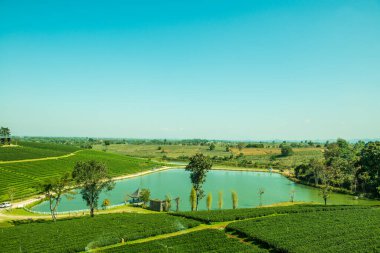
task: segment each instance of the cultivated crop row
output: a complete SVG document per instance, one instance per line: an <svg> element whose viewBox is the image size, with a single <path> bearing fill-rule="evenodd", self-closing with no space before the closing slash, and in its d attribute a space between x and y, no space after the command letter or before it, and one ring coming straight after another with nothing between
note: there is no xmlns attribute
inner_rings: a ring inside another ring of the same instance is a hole
<svg viewBox="0 0 380 253"><path fill-rule="evenodd" d="M158 164L145 160L97 151L89 150L85 150L79 152L72 156L60 159L30 162L25 162L4 164L0 164L0 171L1 175L0 180L0 201L8 199L7 190L12 187L16 189L15 198L17 198L29 196L38 192L37 186L46 179L63 175L67 172L71 173L76 162L78 161L95 160L100 161L105 163L109 169L111 176L134 173L158 166Z"/></svg>
<svg viewBox="0 0 380 253"><path fill-rule="evenodd" d="M326 212L319 212L292 214L275 216L252 220L241 221L229 224L226 229L229 231L234 231L242 235L273 249L277 252L380 252L380 208L372 208L370 209L354 209Z"/></svg>
<svg viewBox="0 0 380 253"><path fill-rule="evenodd" d="M292 206L271 207L255 208L246 208L238 209L218 210L206 211L188 212L184 212L172 213L172 215L175 215L193 219L206 223L215 222L228 221L239 220L258 217L271 215L276 214L293 213L297 213L318 212L339 210L356 209L367 209L371 206L335 205L322 206L320 205L294 205Z"/></svg>
<svg viewBox="0 0 380 253"><path fill-rule="evenodd" d="M237 252L268 252L267 250L261 249L253 245L249 245L242 243L235 239L227 238L224 232L212 229L205 230L194 232L165 239L151 241L149 242L121 246L102 251L100 252L126 252L135 253L139 252L143 253L148 252L152 253L181 252L218 252L222 253Z"/></svg>
<svg viewBox="0 0 380 253"><path fill-rule="evenodd" d="M92 248L118 243L123 240L126 241L138 239L181 230L196 226L200 223L179 217L175 217L163 214L108 214L106 215L98 215L93 218L89 217L60 220L55 223L49 221L17 225L9 228L2 228L0 231L0 248L2 252L77 252Z"/></svg>
<svg viewBox="0 0 380 253"><path fill-rule="evenodd" d="M42 158L56 156L60 156L68 154L80 149L74 146L58 144L44 143L20 142L16 144L20 146L8 147L6 146L0 149L0 161L9 161L29 159Z"/></svg>

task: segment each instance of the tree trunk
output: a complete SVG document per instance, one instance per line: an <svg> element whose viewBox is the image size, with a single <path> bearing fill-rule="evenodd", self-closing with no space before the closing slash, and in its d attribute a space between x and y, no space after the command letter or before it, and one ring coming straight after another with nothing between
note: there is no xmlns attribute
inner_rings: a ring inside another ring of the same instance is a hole
<svg viewBox="0 0 380 253"><path fill-rule="evenodd" d="M327 204L327 198L324 198L325 207Z"/></svg>
<svg viewBox="0 0 380 253"><path fill-rule="evenodd" d="M93 217L94 217L94 209L92 206L90 209L90 216Z"/></svg>
<svg viewBox="0 0 380 253"><path fill-rule="evenodd" d="M199 198L197 194L196 201L196 205L195 210L198 211L198 208Z"/></svg>

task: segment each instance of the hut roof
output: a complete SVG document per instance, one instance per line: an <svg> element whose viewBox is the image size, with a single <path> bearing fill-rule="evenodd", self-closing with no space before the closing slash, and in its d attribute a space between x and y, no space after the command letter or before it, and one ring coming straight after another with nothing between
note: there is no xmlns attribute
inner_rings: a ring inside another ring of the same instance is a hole
<svg viewBox="0 0 380 253"><path fill-rule="evenodd" d="M140 198L141 196L141 190L139 187L135 192L130 195L129 196L129 197L134 198Z"/></svg>

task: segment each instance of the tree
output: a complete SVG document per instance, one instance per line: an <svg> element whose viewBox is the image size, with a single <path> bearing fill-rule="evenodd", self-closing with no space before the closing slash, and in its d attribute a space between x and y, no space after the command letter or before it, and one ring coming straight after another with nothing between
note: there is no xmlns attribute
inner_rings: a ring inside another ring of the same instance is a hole
<svg viewBox="0 0 380 253"><path fill-rule="evenodd" d="M7 189L7 193L8 197L9 198L11 203L13 203L13 200L16 193L16 188L14 187L10 187Z"/></svg>
<svg viewBox="0 0 380 253"><path fill-rule="evenodd" d="M265 189L261 187L260 187L258 191L259 199L259 206L262 206L262 197L265 192Z"/></svg>
<svg viewBox="0 0 380 253"><path fill-rule="evenodd" d="M330 169L332 168L326 167L328 168L324 168L321 172L321 177L322 185L320 189L320 193L322 197L324 200L325 205L327 205L327 200L330 196L331 188L330 183L331 185L331 179L333 178L333 174L334 172Z"/></svg>
<svg viewBox="0 0 380 253"><path fill-rule="evenodd" d="M49 201L49 207L53 221L56 221L56 212L61 200L62 196L67 189L70 184L70 181L69 174L66 174L60 178L57 178L49 179L42 184L41 188L46 197Z"/></svg>
<svg viewBox="0 0 380 253"><path fill-rule="evenodd" d="M221 192L218 192L218 208L221 209L222 209L223 205L223 192L219 191Z"/></svg>
<svg viewBox="0 0 380 253"><path fill-rule="evenodd" d="M210 152L211 151L215 150L215 146L216 147L214 143L211 143L209 147Z"/></svg>
<svg viewBox="0 0 380 253"><path fill-rule="evenodd" d="M380 193L376 190L380 185L380 142L371 142L367 143L361 152L359 164L360 162L361 168L358 172L361 174L367 173L366 177L360 178L361 183L366 184L369 191L374 194L378 195Z"/></svg>
<svg viewBox="0 0 380 253"><path fill-rule="evenodd" d="M82 198L90 209L91 218L94 216L94 209L97 208L100 193L104 190L109 191L113 189L114 185L108 172L108 170L105 164L93 160L84 162L80 161L75 164L72 176L76 183L80 185L82 188L80 192L82 196Z"/></svg>
<svg viewBox="0 0 380 253"><path fill-rule="evenodd" d="M328 184L325 184L321 186L321 190L320 190L322 197L324 200L324 204L327 205L327 200L330 196L331 188Z"/></svg>
<svg viewBox="0 0 380 253"><path fill-rule="evenodd" d="M193 186L191 190L190 197L191 211L193 211L197 209L197 195L196 191L194 187Z"/></svg>
<svg viewBox="0 0 380 253"><path fill-rule="evenodd" d="M231 193L232 201L232 205L233 209L236 209L238 205L238 197L237 192L233 191Z"/></svg>
<svg viewBox="0 0 380 253"><path fill-rule="evenodd" d="M296 191L295 190L291 190L290 195L290 201L293 202L294 202L295 194Z"/></svg>
<svg viewBox="0 0 380 253"><path fill-rule="evenodd" d="M227 152L230 152L230 146L228 144L225 148L226 153Z"/></svg>
<svg viewBox="0 0 380 253"><path fill-rule="evenodd" d="M238 147L239 151L243 151L242 150L245 146L245 144L241 142L240 141L237 145L237 149Z"/></svg>
<svg viewBox="0 0 380 253"><path fill-rule="evenodd" d="M208 211L209 210L211 210L212 206L212 193L209 193L207 197L207 201L206 202Z"/></svg>
<svg viewBox="0 0 380 253"><path fill-rule="evenodd" d="M289 156L294 154L292 153L294 153L292 148L290 146L286 145L282 145L281 150L281 155L284 156Z"/></svg>
<svg viewBox="0 0 380 253"><path fill-rule="evenodd" d="M199 200L203 198L204 196L204 192L202 188L203 184L205 181L207 172L211 169L212 165L212 161L207 157L202 154L197 154L190 158L190 161L186 168L187 171L190 171L190 177L192 185L196 192L196 210L198 210L198 208Z"/></svg>
<svg viewBox="0 0 380 253"><path fill-rule="evenodd" d="M178 198L175 198L176 206L176 212L180 211L179 210L179 207L180 197L176 197Z"/></svg>
<svg viewBox="0 0 380 253"><path fill-rule="evenodd" d="M109 205L110 207L110 200L108 199L104 199L101 206L102 206L103 209L106 209Z"/></svg>
<svg viewBox="0 0 380 253"><path fill-rule="evenodd" d="M9 128L5 127L1 127L0 129L1 143L2 144L6 144L6 143L10 144L10 133L11 133Z"/></svg>
<svg viewBox="0 0 380 253"><path fill-rule="evenodd" d="M165 197L165 209L167 212L170 211L171 205L171 200L172 200L170 195L168 193Z"/></svg>
<svg viewBox="0 0 380 253"><path fill-rule="evenodd" d="M324 164L323 160L314 158L310 160L309 165L310 168L313 174L314 181L315 185L318 185L320 178L320 174L324 168Z"/></svg>
<svg viewBox="0 0 380 253"><path fill-rule="evenodd" d="M146 206L150 199L150 197L151 193L149 189L145 188L141 190L140 197L142 201L144 204L144 206Z"/></svg>

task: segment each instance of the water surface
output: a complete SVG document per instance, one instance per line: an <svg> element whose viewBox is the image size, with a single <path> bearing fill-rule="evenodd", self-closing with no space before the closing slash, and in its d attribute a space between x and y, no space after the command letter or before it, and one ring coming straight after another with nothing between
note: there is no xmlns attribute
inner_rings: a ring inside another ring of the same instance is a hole
<svg viewBox="0 0 380 253"><path fill-rule="evenodd" d="M290 194L294 189L295 193L295 201L315 202L319 203L323 202L318 189L295 183L278 173L260 172L217 170L213 170L208 172L206 182L203 187L206 195L211 191L213 198L213 209L217 209L218 197L218 191L223 191L223 208L228 209L232 208L231 191L236 191L238 194L238 208L258 207L260 203L258 192L261 187L265 190L262 196L262 204L265 205L288 201L290 200ZM191 187L189 173L183 169L170 169L165 171L157 172L133 178L117 181L115 188L111 191L102 193L100 199L99 206L106 197L111 201L111 205L119 204L124 202L128 194L132 193L138 188L149 188L151 192L151 198L156 199L164 199L167 194L173 198L180 197L180 210L190 210L190 205L189 198ZM79 194L78 194L71 200L63 198L58 211L69 211L86 209L87 207ZM375 203L375 201L365 200L355 200L351 195L338 194L332 193L328 203L333 204L362 204ZM44 202L32 208L32 210L48 212L49 210L48 202ZM200 201L199 209L206 209L206 197ZM175 204L173 200L172 206L175 208Z"/></svg>

